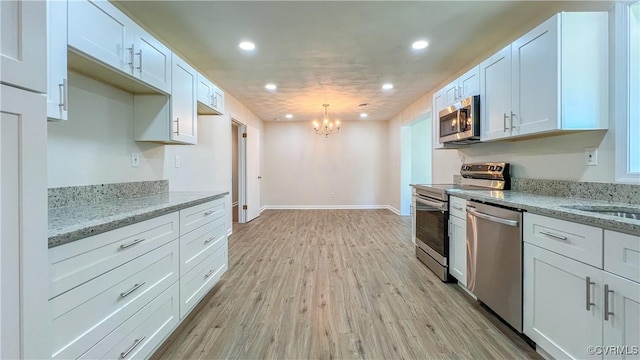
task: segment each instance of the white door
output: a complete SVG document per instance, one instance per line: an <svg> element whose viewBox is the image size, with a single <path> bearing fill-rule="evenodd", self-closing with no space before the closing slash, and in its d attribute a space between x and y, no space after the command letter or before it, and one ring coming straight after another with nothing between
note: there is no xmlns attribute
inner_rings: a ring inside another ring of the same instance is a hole
<svg viewBox="0 0 640 360"><path fill-rule="evenodd" d="M46 72L46 5L44 1L11 1L1 0L0 5L0 71L2 82L42 93L47 93Z"/></svg>
<svg viewBox="0 0 640 360"><path fill-rule="evenodd" d="M67 60L67 1L47 1L47 27L48 31L47 36L47 60L48 82L47 86L48 90L47 97L47 117L52 120L68 120L68 93Z"/></svg>
<svg viewBox="0 0 640 360"><path fill-rule="evenodd" d="M1 85L0 132L0 276L0 358L5 359L15 358L42 359L50 357L48 342L49 334L47 323L49 316L47 301L49 290L47 234L47 189L46 140L47 135L46 114L46 97L42 94L37 94Z"/></svg>
<svg viewBox="0 0 640 360"><path fill-rule="evenodd" d="M458 280L462 284L466 286L466 221L454 216L449 216L449 232L450 236L449 249L449 268L450 274Z"/></svg>
<svg viewBox="0 0 640 360"><path fill-rule="evenodd" d="M129 74L133 74L133 39L132 28L134 23L125 15L106 0L75 0L68 2L68 45L78 51L114 68Z"/></svg>
<svg viewBox="0 0 640 360"><path fill-rule="evenodd" d="M511 107L511 45L509 45L480 64L480 87L481 119L481 140L483 141L507 137L511 135L510 119Z"/></svg>
<svg viewBox="0 0 640 360"><path fill-rule="evenodd" d="M603 324L603 344L605 347L610 346L628 346L629 355L633 355L633 346L640 347L640 284L603 271L603 282L609 292L604 294L607 306L603 311L611 313L605 316ZM617 354L611 353L604 356L605 359L627 359L638 358L637 353L633 356L623 356L626 354Z"/></svg>
<svg viewBox="0 0 640 360"><path fill-rule="evenodd" d="M559 16L554 16L519 39L512 44L512 83L513 135L521 135L542 132L558 128L558 93L559 89L558 56L559 47L558 40L558 22Z"/></svg>
<svg viewBox="0 0 640 360"><path fill-rule="evenodd" d="M602 271L596 268L525 242L523 270L524 285L523 294L524 333L553 357L557 359L594 359L600 357L588 354L588 347L602 344L602 316L603 306Z"/></svg>
<svg viewBox="0 0 640 360"><path fill-rule="evenodd" d="M135 26L134 53L133 65L134 65L133 75L139 78L144 82L158 89L167 94L171 94L171 70L172 52L163 44L138 26Z"/></svg>
<svg viewBox="0 0 640 360"><path fill-rule="evenodd" d="M197 144L197 97L196 93L197 73L193 68L177 56L174 55L172 62L172 93L171 97L172 129L171 140L191 144Z"/></svg>
<svg viewBox="0 0 640 360"><path fill-rule="evenodd" d="M245 190L246 194L245 201L246 208L245 213L245 221L248 222L259 216L260 212L260 184L261 180L260 169L260 158L259 139L260 131L252 126L246 125L246 137L243 137L246 149L246 185Z"/></svg>

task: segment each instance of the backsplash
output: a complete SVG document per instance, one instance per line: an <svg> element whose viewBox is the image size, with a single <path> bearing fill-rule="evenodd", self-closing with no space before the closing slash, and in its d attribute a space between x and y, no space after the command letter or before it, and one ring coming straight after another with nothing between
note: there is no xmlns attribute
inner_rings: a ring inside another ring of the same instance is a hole
<svg viewBox="0 0 640 360"><path fill-rule="evenodd" d="M49 208L86 205L92 204L114 199L129 198L160 193L168 192L169 188L169 180L159 180L155 181L145 181L92 185L48 188L48 204Z"/></svg>
<svg viewBox="0 0 640 360"><path fill-rule="evenodd" d="M628 184L585 182L578 182L563 180L529 179L511 178L511 189L515 191L545 195L587 199L615 202L620 202L640 205L640 185Z"/></svg>

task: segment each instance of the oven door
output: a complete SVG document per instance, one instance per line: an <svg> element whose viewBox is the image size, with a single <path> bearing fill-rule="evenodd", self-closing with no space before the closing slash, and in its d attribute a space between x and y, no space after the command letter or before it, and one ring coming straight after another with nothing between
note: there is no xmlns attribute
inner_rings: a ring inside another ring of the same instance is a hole
<svg viewBox="0 0 640 360"><path fill-rule="evenodd" d="M448 266L448 218L447 203L424 198L417 194L415 198L416 204L415 212L416 216L416 245L431 257L443 266Z"/></svg>

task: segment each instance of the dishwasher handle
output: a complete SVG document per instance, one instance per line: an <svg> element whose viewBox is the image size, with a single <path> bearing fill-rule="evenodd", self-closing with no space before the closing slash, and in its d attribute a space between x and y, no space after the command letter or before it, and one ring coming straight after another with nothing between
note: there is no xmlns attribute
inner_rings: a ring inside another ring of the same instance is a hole
<svg viewBox="0 0 640 360"><path fill-rule="evenodd" d="M467 206L467 213L473 216L484 219L490 221L514 227L517 227L519 224L519 222L515 220L511 220L505 219L487 214L476 211L474 207Z"/></svg>

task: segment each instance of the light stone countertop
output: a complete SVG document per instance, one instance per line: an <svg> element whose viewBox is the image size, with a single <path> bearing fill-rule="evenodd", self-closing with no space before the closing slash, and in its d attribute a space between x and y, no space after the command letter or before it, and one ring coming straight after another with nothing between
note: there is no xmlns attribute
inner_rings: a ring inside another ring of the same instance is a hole
<svg viewBox="0 0 640 360"><path fill-rule="evenodd" d="M633 211L640 212L640 205L575 198L560 197L534 194L514 191L498 191L453 189L447 191L450 195L471 200L475 200L525 210L532 213L570 221L630 234L640 236L640 220L619 217L592 212L571 209L563 206L594 206L621 207Z"/></svg>
<svg viewBox="0 0 640 360"><path fill-rule="evenodd" d="M220 198L228 194L228 192L167 192L157 194L105 201L99 203L87 205L49 208L48 248L57 246L90 236L105 232L183 209Z"/></svg>

